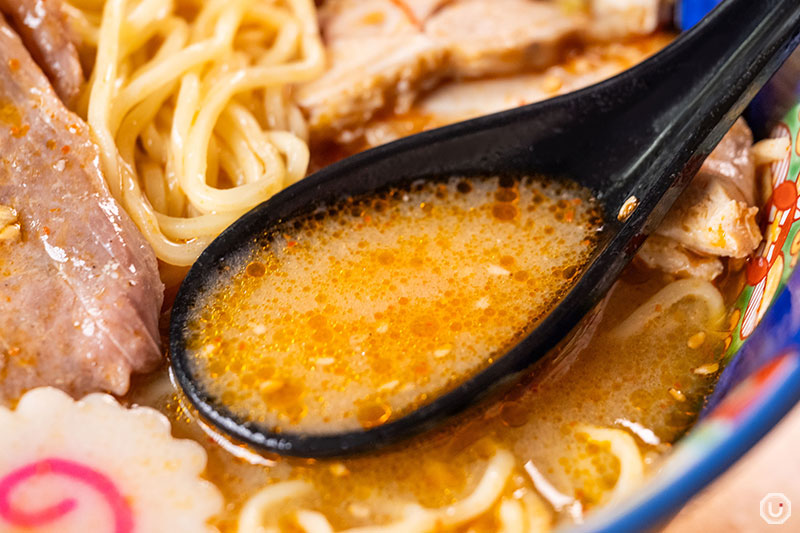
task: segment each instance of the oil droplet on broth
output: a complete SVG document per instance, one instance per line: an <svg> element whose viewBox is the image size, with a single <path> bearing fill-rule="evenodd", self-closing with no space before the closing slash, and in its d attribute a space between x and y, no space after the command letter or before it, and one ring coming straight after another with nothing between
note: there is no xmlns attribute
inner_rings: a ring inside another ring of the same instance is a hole
<svg viewBox="0 0 800 533"><path fill-rule="evenodd" d="M259 277L263 276L266 272L266 267L260 262L255 261L248 264L246 268L246 274L253 277Z"/></svg>
<svg viewBox="0 0 800 533"><path fill-rule="evenodd" d="M368 429L385 423L391 415L391 407L383 402L377 401L367 402L359 406L357 414L358 419L363 428Z"/></svg>
<svg viewBox="0 0 800 533"><path fill-rule="evenodd" d="M599 228L600 214L588 192L573 186L529 178L506 178L455 178L438 183L421 183L364 199L350 199L310 217L290 221L241 256L241 268L232 268L201 298L189 326L189 345L203 385L239 417L282 428L311 433L376 427L426 402L468 378L509 347L547 313L578 276L593 251ZM524 423L525 414L508 407L502 418L511 428Z"/></svg>

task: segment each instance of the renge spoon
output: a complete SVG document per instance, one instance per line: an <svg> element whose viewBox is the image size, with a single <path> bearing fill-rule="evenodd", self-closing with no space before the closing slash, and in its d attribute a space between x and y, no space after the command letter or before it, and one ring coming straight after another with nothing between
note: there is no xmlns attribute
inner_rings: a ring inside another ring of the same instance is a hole
<svg viewBox="0 0 800 533"><path fill-rule="evenodd" d="M224 433L259 450L304 457L326 457L371 450L429 429L514 378L554 347L607 292L650 232L654 230L708 155L762 87L797 45L800 32L800 2L796 0L726 0L703 20L653 57L613 78L583 90L538 103L413 135L340 161L296 183L247 213L221 234L196 261L179 290L172 312L170 330L170 357L175 379L197 412ZM586 268L559 303L517 344L459 385L404 415L370 429L318 434L275 432L263 424L240 420L221 400L208 392L193 371L186 345L187 323L199 294L219 276L225 260L283 221L308 212L316 205L331 204L344 197L355 197L418 180L453 176L498 175L541 175L568 179L591 190L606 214L600 240Z"/></svg>

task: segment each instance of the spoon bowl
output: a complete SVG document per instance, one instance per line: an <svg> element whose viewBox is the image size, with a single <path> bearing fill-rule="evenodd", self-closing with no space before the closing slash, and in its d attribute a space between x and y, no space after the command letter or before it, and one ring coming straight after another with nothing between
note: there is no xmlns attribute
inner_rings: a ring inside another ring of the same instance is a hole
<svg viewBox="0 0 800 533"><path fill-rule="evenodd" d="M727 0L704 20L654 57L610 80L562 97L414 135L342 160L298 182L247 213L221 234L201 255L183 282L173 307L170 329L171 364L177 382L198 412L225 434L261 450L302 457L330 457L371 450L427 430L508 383L553 348L606 293L649 234L653 231L727 130L798 43L800 32L800 5L794 0ZM240 420L231 409L205 389L188 359L187 326L201 293L236 263L237 255L281 223L309 213L321 205L332 205L347 197L357 197L420 180L433 180L454 176L535 175L574 181L592 192L604 212L604 227L587 267L554 309L520 342L462 383L405 415L369 429L326 434L277 433L262 424Z"/></svg>

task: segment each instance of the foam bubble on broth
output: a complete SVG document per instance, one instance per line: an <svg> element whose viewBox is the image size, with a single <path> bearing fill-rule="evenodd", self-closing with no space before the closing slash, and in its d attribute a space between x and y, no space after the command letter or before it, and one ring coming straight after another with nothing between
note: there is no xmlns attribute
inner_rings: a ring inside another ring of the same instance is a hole
<svg viewBox="0 0 800 533"><path fill-rule="evenodd" d="M600 223L599 212L588 192L576 187L530 178L520 180L497 177L421 184L363 199L349 199L332 209L285 224L276 234L251 250L201 298L188 327L187 344L203 386L240 417L271 425L276 430L316 432L374 427L404 413L463 381L501 354L542 318L573 283L593 252Z"/></svg>

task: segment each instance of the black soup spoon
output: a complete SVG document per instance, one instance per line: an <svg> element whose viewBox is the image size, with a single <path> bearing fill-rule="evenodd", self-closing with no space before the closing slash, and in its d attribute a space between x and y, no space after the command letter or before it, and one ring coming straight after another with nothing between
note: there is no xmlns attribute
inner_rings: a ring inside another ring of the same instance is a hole
<svg viewBox="0 0 800 533"><path fill-rule="evenodd" d="M243 216L216 239L197 260L182 285L173 308L170 329L170 356L175 378L194 407L220 431L259 450L304 457L327 457L375 449L432 427L511 380L553 348L606 293L647 236L656 227L707 156L769 78L798 44L800 32L800 0L727 0L702 21L652 58L608 81L562 97L414 135L343 160L291 186ZM563 299L523 340L455 388L399 418L370 429L327 434L275 433L266 426L238 419L220 399L208 393L194 372L186 346L187 324L198 296L217 279L230 258L283 221L308 213L321 204L333 205L342 198L363 195L418 180L457 176L504 175L562 176L591 190L605 212L604 230L589 264Z"/></svg>

